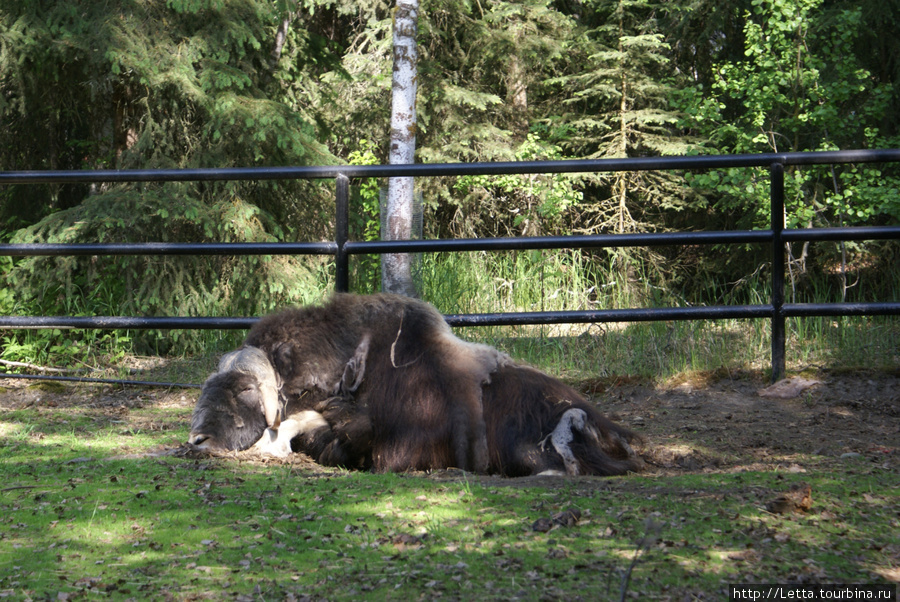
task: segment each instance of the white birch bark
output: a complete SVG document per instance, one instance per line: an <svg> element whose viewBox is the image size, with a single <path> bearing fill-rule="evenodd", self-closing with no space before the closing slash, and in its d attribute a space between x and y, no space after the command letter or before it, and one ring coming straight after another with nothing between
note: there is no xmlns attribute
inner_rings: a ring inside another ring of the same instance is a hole
<svg viewBox="0 0 900 602"><path fill-rule="evenodd" d="M393 21L393 62L390 164L414 164L416 125L415 105L417 88L417 48L416 44L418 0L398 0ZM386 224L388 230L382 234L386 240L403 240L412 237L414 179L410 177L389 178ZM411 256L407 254L387 254L382 256L382 289L387 292L416 296L411 271Z"/></svg>

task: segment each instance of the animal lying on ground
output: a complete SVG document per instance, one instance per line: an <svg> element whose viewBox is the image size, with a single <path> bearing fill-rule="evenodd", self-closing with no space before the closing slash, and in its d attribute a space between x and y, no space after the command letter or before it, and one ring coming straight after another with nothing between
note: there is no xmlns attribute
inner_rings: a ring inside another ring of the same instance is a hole
<svg viewBox="0 0 900 602"><path fill-rule="evenodd" d="M405 296L338 294L323 305L288 310L265 317L252 327L241 348L222 357L217 371L205 382L193 414L189 443L208 449L253 449L277 455L301 450L321 464L388 471L424 470L454 467L476 472L520 476L551 471L568 474L617 475L641 469L642 463L629 444L637 435L607 419L573 389L539 370L517 363L496 349L457 338L434 306Z"/></svg>

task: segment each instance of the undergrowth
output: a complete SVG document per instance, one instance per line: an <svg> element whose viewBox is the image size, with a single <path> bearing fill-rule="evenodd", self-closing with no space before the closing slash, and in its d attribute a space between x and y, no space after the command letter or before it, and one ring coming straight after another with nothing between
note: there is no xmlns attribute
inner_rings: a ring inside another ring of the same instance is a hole
<svg viewBox="0 0 900 602"><path fill-rule="evenodd" d="M579 251L540 251L482 252L425 255L421 262L420 295L446 314L602 309L768 303L772 288L763 270L733 285L693 282L693 295L634 263L624 270L613 258L591 257ZM727 320L457 328L462 337L495 345L523 360L541 364L555 373L580 377L626 374L665 379L680 372L700 370L763 368L769 365L771 353L769 320ZM120 364L126 355L158 354L176 356L222 353L237 346L245 334L239 331L158 331L50 330L0 331L0 361L95 371ZM896 317L793 318L788 321L788 367L897 368L900 358L896 341L900 339L900 325ZM68 315L119 315L114 294L73 288L62 304ZM315 279L296 283L288 304L304 304L323 299L333 287L332 276L320 269ZM353 281L361 292L374 292L380 278L370 258L358 257ZM834 290L806 286L804 301L834 302ZM12 304L8 297L0 297L0 311L14 315L29 314L29 309ZM898 274L886 273L881 291L896 298ZM28 367L6 365L7 372L28 371Z"/></svg>

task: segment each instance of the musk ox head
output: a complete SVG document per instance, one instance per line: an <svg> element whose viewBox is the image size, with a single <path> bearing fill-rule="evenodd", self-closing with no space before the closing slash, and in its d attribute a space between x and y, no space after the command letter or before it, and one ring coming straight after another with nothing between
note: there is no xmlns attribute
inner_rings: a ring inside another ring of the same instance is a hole
<svg viewBox="0 0 900 602"><path fill-rule="evenodd" d="M279 390L281 386L281 382L267 356L261 349L255 347L247 346L222 356L219 362L217 370L218 373L237 372L253 375L258 381L261 396L260 403L268 425L273 425L278 418L281 408L279 400Z"/></svg>
<svg viewBox="0 0 900 602"><path fill-rule="evenodd" d="M191 430L188 442L203 449L242 450L249 448L260 439L268 425L261 407L261 392L259 381L252 375L239 372L215 373L204 383L200 397L192 415Z"/></svg>
<svg viewBox="0 0 900 602"><path fill-rule="evenodd" d="M189 443L205 449L242 450L249 448L261 438L267 427L277 424L280 408L278 398L278 379L269 361L261 350L251 347L246 347L225 355L220 361L218 371L209 377L203 385L200 396L193 412Z"/></svg>

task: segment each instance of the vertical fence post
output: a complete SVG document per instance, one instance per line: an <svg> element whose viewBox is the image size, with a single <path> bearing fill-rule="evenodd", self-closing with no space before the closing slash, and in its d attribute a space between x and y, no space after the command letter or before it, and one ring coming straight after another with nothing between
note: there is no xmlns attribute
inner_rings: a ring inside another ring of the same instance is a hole
<svg viewBox="0 0 900 602"><path fill-rule="evenodd" d="M349 237L349 178L343 174L339 174L336 179L336 206L335 229L335 240L337 247L335 258L335 288L337 292L349 292L349 256L344 249Z"/></svg>
<svg viewBox="0 0 900 602"><path fill-rule="evenodd" d="M785 243L783 238L784 222L784 164L775 162L770 165L771 228L773 236L772 245L772 307L773 311L771 332L772 358L772 383L784 379L785 373L786 323L784 311Z"/></svg>

